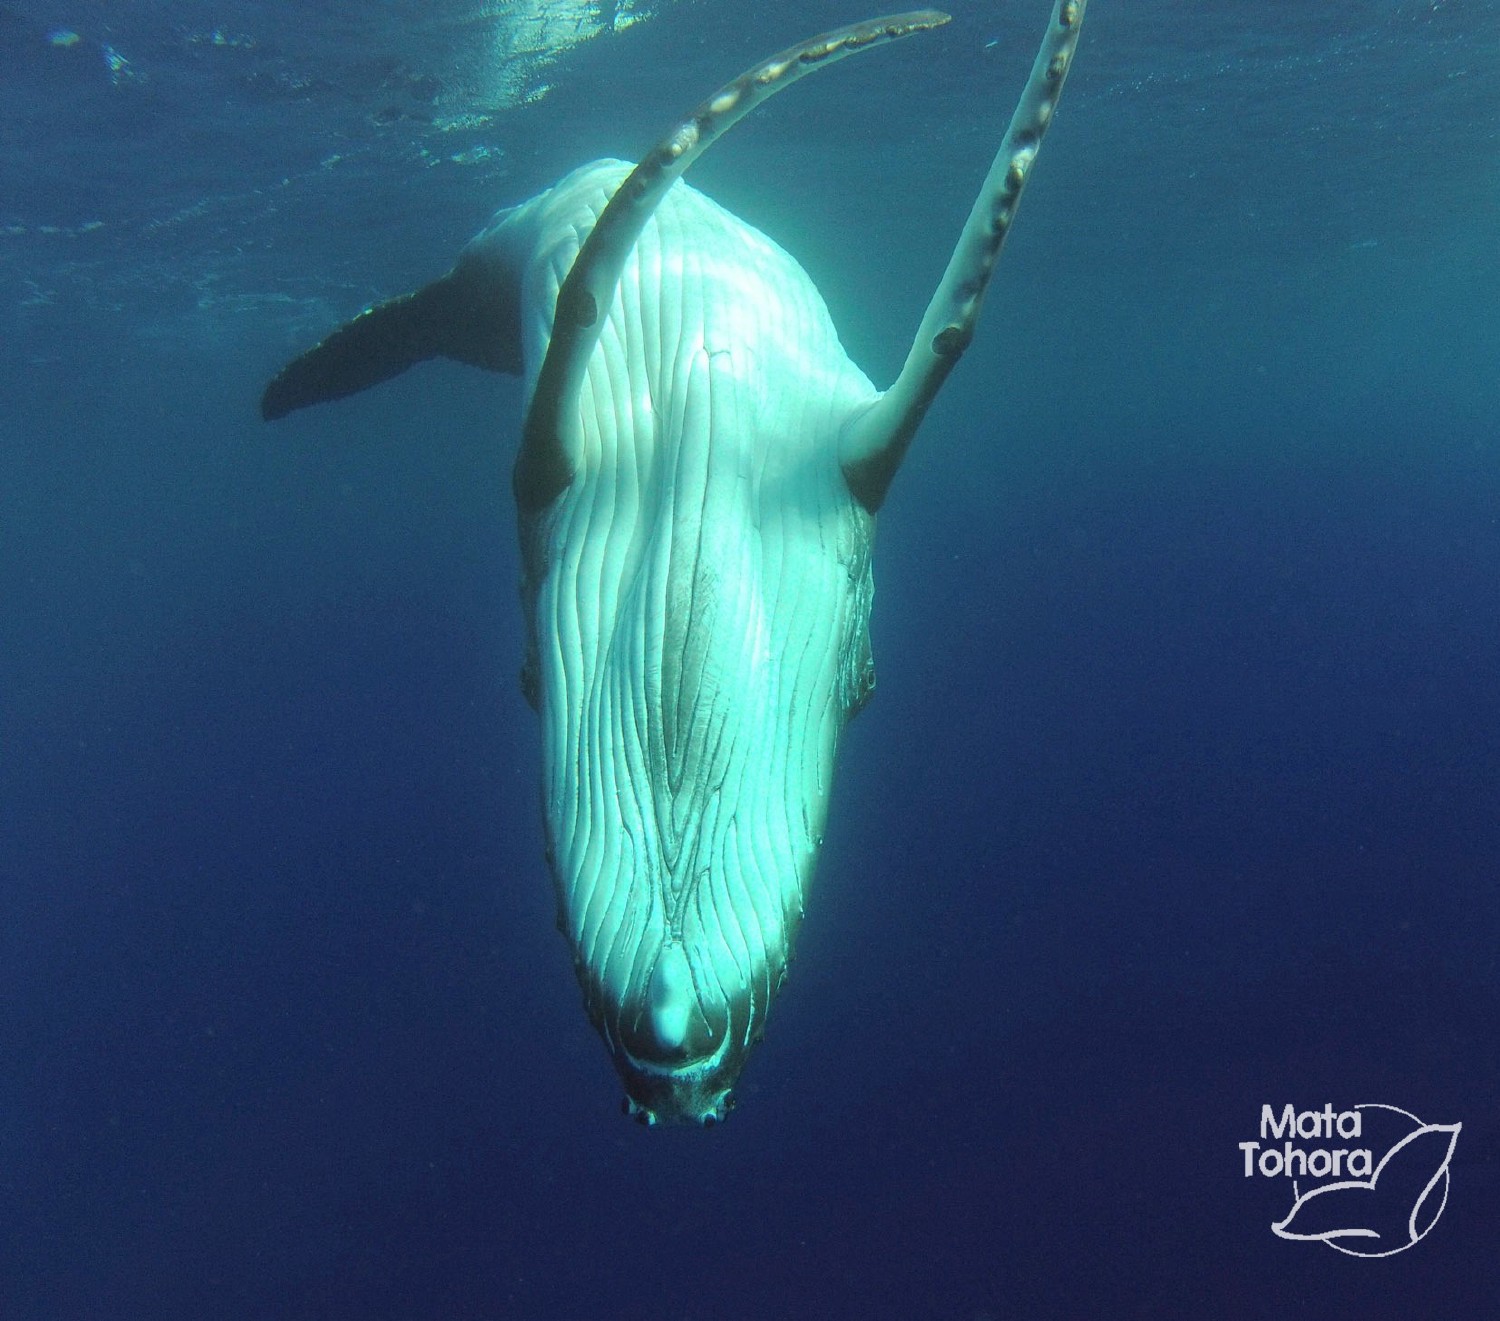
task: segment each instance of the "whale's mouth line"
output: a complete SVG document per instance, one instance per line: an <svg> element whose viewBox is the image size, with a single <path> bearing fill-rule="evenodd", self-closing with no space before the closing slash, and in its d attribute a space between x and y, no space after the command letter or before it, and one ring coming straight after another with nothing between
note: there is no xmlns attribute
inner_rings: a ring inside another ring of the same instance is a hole
<svg viewBox="0 0 1500 1321"><path fill-rule="evenodd" d="M680 1064L669 1064L640 1058L621 1043L618 1048L620 1055L630 1068L641 1074L660 1079L685 1082L696 1081L706 1077L722 1067L730 1046L729 1035L725 1033L712 1055L696 1057Z"/></svg>

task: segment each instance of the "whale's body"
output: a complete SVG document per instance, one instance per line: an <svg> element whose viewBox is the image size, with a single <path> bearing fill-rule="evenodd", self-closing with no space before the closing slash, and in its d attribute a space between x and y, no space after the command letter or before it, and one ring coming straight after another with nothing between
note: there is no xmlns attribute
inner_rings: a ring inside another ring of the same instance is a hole
<svg viewBox="0 0 1500 1321"><path fill-rule="evenodd" d="M585 380L583 418L574 480L557 500L523 521L528 690L541 694L544 815L562 919L592 1015L626 1069L638 1103L660 1110L665 1087L701 1114L717 1109L781 982L823 831L838 733L871 684L868 638L873 517L852 497L836 457L839 424L878 393L843 351L821 296L796 261L767 238L681 181L672 185L632 248ZM586 234L632 167L603 161L579 170L475 240L474 256L524 257L520 304L524 364L531 385L548 346L559 288Z"/></svg>
<svg viewBox="0 0 1500 1321"><path fill-rule="evenodd" d="M420 291L372 309L282 370L262 401L267 418L371 385L434 353L524 375L527 417L516 471L528 644L522 683L542 722L544 821L560 916L591 1017L608 1044L635 1114L644 1120L717 1120L784 976L821 843L840 732L874 687L868 635L875 512L926 407L964 347L1077 36L1080 0L1060 0L1026 94L898 382L882 393L845 354L823 300L801 266L771 240L679 180L689 161L757 101L824 60L943 20L929 11L845 29L770 60L712 98L638 166L597 161L496 219L465 248L452 272Z"/></svg>

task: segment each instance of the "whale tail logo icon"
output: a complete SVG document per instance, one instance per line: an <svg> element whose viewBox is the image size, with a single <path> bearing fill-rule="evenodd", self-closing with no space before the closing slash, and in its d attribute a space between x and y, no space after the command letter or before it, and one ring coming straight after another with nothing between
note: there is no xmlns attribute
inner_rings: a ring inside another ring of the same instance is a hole
<svg viewBox="0 0 1500 1321"><path fill-rule="evenodd" d="M1449 1167L1462 1124L1426 1124L1396 1107L1357 1107L1395 1110L1413 1120L1417 1126L1387 1152L1368 1179L1329 1183L1299 1194L1286 1218L1271 1227L1282 1238L1323 1242L1353 1256L1386 1257L1409 1248L1428 1233L1446 1205L1449 1182Z"/></svg>

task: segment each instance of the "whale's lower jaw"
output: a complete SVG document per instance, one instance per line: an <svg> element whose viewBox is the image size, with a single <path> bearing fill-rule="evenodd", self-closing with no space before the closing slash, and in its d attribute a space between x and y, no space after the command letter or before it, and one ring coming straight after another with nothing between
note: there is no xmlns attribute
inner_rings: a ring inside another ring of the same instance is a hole
<svg viewBox="0 0 1500 1321"><path fill-rule="evenodd" d="M770 1006L785 976L787 949L774 951L775 968L758 966L752 984L720 989L720 994L701 993L685 975L681 986L670 987L674 979L653 975L643 994L627 994L623 1001L606 991L580 960L577 969L589 1015L605 1043L626 1091L625 1112L643 1125L709 1125L723 1120L733 1106L732 1093L752 1048L762 1039ZM669 942L656 957L657 974L677 961L686 974L680 947ZM694 950L694 962L711 967L711 951Z"/></svg>
<svg viewBox="0 0 1500 1321"><path fill-rule="evenodd" d="M642 1125L681 1124L708 1126L723 1121L734 1104L732 1092L748 1050L743 1044L736 1050L728 1040L720 1056L682 1066L665 1066L639 1060L621 1047L611 1053L626 1090L624 1112Z"/></svg>

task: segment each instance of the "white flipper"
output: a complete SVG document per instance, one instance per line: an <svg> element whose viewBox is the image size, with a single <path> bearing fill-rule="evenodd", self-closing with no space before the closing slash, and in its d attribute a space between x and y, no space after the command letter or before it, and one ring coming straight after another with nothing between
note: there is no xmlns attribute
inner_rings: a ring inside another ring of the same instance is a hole
<svg viewBox="0 0 1500 1321"><path fill-rule="evenodd" d="M877 511L932 400L971 341L989 283L1044 134L1051 122L1078 40L1087 0L1056 0L1048 28L1020 100L939 285L922 320L907 359L897 379L876 406L852 420L841 443L841 460L852 488L868 510Z"/></svg>

